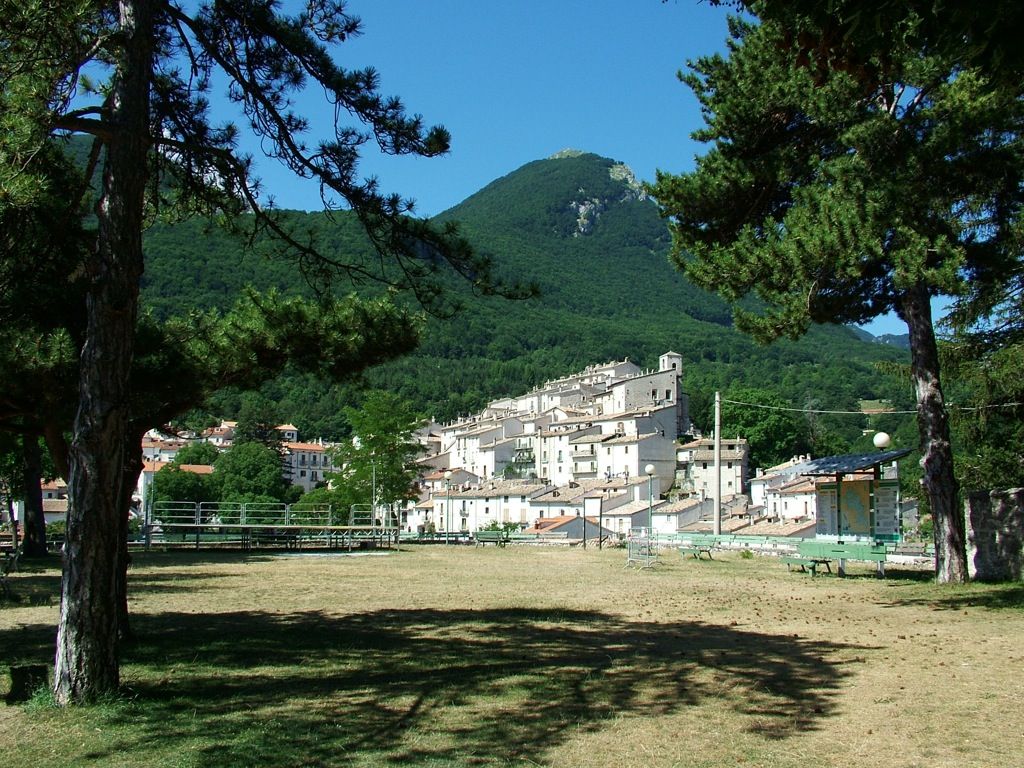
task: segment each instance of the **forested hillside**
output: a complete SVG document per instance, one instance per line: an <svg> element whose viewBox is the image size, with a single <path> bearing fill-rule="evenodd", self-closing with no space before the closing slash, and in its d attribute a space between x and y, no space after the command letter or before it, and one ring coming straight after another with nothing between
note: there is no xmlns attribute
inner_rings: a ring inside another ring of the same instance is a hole
<svg viewBox="0 0 1024 768"><path fill-rule="evenodd" d="M457 221L478 250L493 257L505 278L540 285L539 299L518 302L470 295L465 285L452 287L465 295L465 310L454 319L429 319L419 353L369 373L367 384L397 392L439 421L472 411L492 398L519 392L592 363L628 357L642 365L656 366L659 354L671 349L685 356L685 388L691 395L695 422L706 428L712 392L746 385L775 392L788 404L852 410L860 399L904 400L911 395L892 378L877 371L876 362L902 362L905 351L864 340L848 328L817 327L803 339L761 348L731 328L729 309L721 300L692 286L667 263L668 234L654 207L623 166L592 154L564 153L550 159L533 162L496 181L440 217ZM237 241L201 222L153 225L146 238L145 302L162 317L197 308L227 306L246 284L293 293L309 292L296 268L262 253L246 252ZM307 435L337 437L342 428L340 410L360 384L338 387L300 377L283 378L264 391L281 405L282 417L293 421ZM335 249L370 253L356 222L347 216L294 213L292 223ZM228 416L238 404L237 395L228 392L210 407ZM847 418L835 427L853 438L864 424ZM337 285L339 293L356 289L350 285Z"/></svg>

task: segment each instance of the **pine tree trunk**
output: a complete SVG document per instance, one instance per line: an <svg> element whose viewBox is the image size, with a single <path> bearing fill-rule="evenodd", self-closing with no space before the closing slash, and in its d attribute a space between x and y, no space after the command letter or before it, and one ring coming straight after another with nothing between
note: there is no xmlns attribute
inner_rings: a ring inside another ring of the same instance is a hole
<svg viewBox="0 0 1024 768"><path fill-rule="evenodd" d="M130 508L132 495L143 467L143 461L141 447L141 436L133 434L128 457L124 469L124 482L122 486L123 497L119 502L120 508L121 530L119 536L119 559L121 566L118 575L117 593L119 642L132 640L134 636L131 629L127 598L128 597L127 572L130 561L128 549L128 513Z"/></svg>
<svg viewBox="0 0 1024 768"><path fill-rule="evenodd" d="M910 338L912 376L917 400L917 417L922 453L921 464L923 474L921 482L929 503L933 520L936 557L936 579L941 583L957 583L966 581L968 576L965 542L965 525L963 513L958 500L958 491L954 473L949 427L940 380L938 353L931 312L930 297L925 286L918 286L906 292L902 304L902 313L908 327Z"/></svg>
<svg viewBox="0 0 1024 768"><path fill-rule="evenodd" d="M42 456L37 438L33 435L24 435L22 439L22 477L24 508L23 554L28 557L44 557L47 553L45 519L40 482L42 471Z"/></svg>
<svg viewBox="0 0 1024 768"><path fill-rule="evenodd" d="M88 265L89 284L86 302L86 338L81 355L79 399L70 453L70 502L54 682L55 699L62 705L85 702L117 690L119 683L118 647L119 577L126 566L119 541L122 529L125 471L130 448L129 378L138 310L138 293L142 270L142 228L154 22L152 0L120 0L119 9L123 48L116 65L115 82L108 119L114 134L107 149L102 192L98 205L98 246Z"/></svg>

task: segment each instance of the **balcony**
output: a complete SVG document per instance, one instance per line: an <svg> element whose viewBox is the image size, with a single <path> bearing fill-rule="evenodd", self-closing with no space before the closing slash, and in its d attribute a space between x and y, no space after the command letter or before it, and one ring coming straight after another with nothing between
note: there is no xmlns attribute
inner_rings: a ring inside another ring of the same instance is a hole
<svg viewBox="0 0 1024 768"><path fill-rule="evenodd" d="M512 463L515 464L533 464L535 461L535 455L532 449L518 449L514 452Z"/></svg>

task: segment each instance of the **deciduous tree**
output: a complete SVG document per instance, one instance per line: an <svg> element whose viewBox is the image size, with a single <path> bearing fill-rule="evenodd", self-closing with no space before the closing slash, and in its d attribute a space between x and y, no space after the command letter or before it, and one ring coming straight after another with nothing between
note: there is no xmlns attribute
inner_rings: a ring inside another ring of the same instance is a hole
<svg viewBox="0 0 1024 768"><path fill-rule="evenodd" d="M417 498L415 486L418 471L413 459L423 451L420 445L412 436L425 420L412 409L409 403L392 393L381 391L372 391L366 395L359 408L345 408L345 416L352 429L352 438L333 450L333 461L338 470L330 476L331 484L345 488L348 496L366 503L387 506Z"/></svg>
<svg viewBox="0 0 1024 768"><path fill-rule="evenodd" d="M179 466L188 464L193 465L212 465L220 453L217 447L212 443L204 441L198 441L187 444L181 447L174 456L172 463Z"/></svg>
<svg viewBox="0 0 1024 768"><path fill-rule="evenodd" d="M747 387L735 387L723 394L722 415L723 436L739 436L747 439L750 450L750 467L767 468L807 451L809 444L806 426L798 415L784 410L788 405L779 396L765 390Z"/></svg>
<svg viewBox="0 0 1024 768"><path fill-rule="evenodd" d="M218 500L226 502L248 503L253 502L294 502L300 490L296 488L294 492L282 475L281 455L272 448L257 442L244 442L234 445L217 458L211 484L217 489Z"/></svg>

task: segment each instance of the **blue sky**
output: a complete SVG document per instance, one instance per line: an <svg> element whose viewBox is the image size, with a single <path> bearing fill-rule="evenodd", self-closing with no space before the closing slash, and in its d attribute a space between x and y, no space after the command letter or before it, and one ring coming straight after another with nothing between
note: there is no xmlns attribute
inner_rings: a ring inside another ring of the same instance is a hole
<svg viewBox="0 0 1024 768"><path fill-rule="evenodd" d="M452 151L442 158L384 157L368 151L360 168L361 175L378 177L382 190L414 198L418 215L430 216L450 208L494 180L528 163L567 148L584 150L627 163L641 180L653 180L656 170L689 171L701 147L688 136L703 124L695 98L676 76L687 60L724 49L727 10L694 0L633 0L630 4L608 0L528 0L468 3L463 0L350 0L349 10L363 20L363 34L337 48L336 61L348 68L373 67L379 71L382 94L400 96L410 113L421 114L428 125L443 124L452 134ZM319 189L301 183L271 163L257 163L257 172L281 208L319 209ZM314 122L332 117L315 92L300 106ZM875 333L906 332L903 323L882 321L867 328Z"/></svg>
<svg viewBox="0 0 1024 768"><path fill-rule="evenodd" d="M349 10L362 19L364 34L336 48L336 58L343 67L372 66L379 71L382 94L400 96L409 112L421 114L428 125L443 124L453 135L451 154L441 158L383 158L368 152L361 172L378 176L384 189L417 199L417 213L431 216L457 204L487 184L527 163L569 147L594 152L629 164L641 179L653 179L656 168L677 171L691 168L696 147L688 134L701 123L695 100L675 76L689 58L720 49L726 36L726 11L695 0L640 0L627 4L605 0L531 0L467 3L462 0L351 0ZM318 190L301 186L266 164L259 171L282 207L319 208ZM308 102L308 115L315 119L320 105L314 92Z"/></svg>

